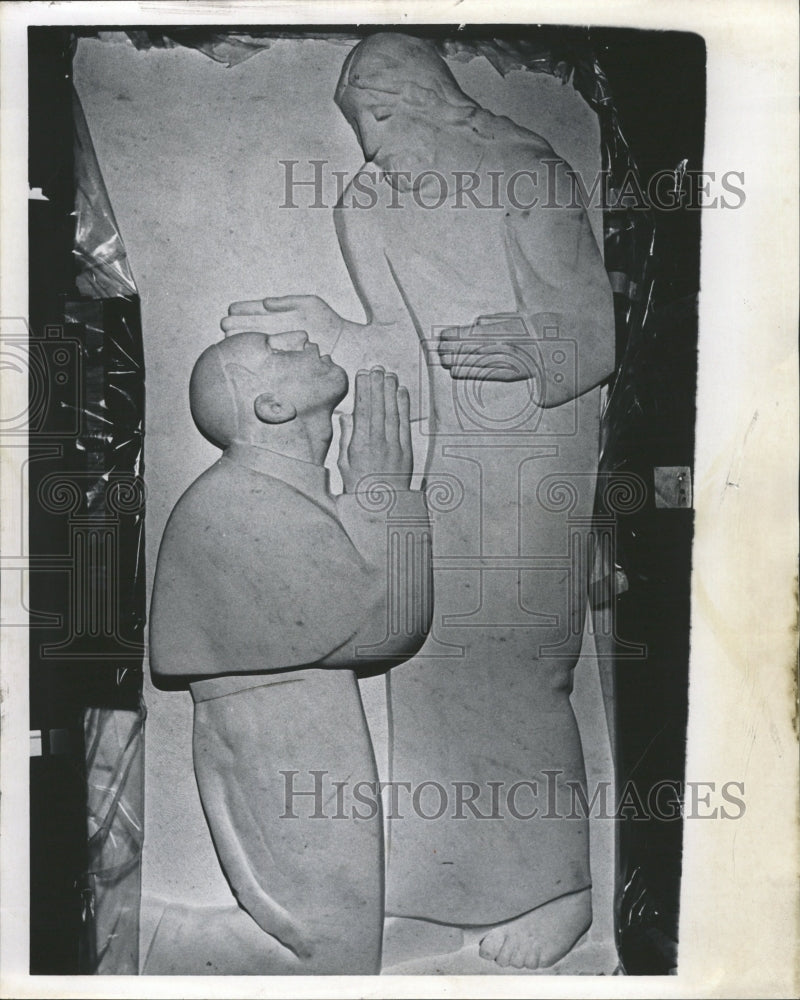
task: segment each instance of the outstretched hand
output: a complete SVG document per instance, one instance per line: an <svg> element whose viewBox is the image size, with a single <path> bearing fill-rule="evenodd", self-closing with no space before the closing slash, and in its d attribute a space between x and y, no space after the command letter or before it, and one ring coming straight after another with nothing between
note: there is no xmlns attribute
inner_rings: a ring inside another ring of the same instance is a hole
<svg viewBox="0 0 800 1000"><path fill-rule="evenodd" d="M376 366L371 372L361 371L356 375L354 409L351 422L346 416L341 418L342 432L338 465L346 494L354 492L364 476L388 476L394 489L408 490L413 469L413 456L411 440L409 394L406 388L399 385L395 374Z"/></svg>
<svg viewBox="0 0 800 1000"><path fill-rule="evenodd" d="M244 332L258 332L271 335L303 330L319 345L321 354L331 354L341 333L343 320L323 299L314 295L269 296L263 299L231 302L227 316L223 318L220 325L226 336Z"/></svg>

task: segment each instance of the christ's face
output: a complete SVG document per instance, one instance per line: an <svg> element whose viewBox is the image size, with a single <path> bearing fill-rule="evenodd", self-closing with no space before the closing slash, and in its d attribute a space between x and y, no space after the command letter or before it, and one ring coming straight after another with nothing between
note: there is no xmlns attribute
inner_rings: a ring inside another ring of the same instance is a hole
<svg viewBox="0 0 800 1000"><path fill-rule="evenodd" d="M355 132L367 162L376 160L392 131L393 108L388 104L382 104L367 91L360 91L356 88L350 86L344 93L341 105L341 110Z"/></svg>
<svg viewBox="0 0 800 1000"><path fill-rule="evenodd" d="M436 166L435 155L439 125L419 109L410 110L402 101L390 102L390 96L377 92L348 87L340 99L341 110L355 132L367 162L371 162L381 171L392 186L405 191L418 188L426 174Z"/></svg>

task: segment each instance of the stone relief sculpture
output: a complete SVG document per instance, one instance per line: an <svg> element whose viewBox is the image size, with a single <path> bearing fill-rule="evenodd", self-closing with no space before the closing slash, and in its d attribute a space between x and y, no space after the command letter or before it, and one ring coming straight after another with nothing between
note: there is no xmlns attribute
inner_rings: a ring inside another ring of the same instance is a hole
<svg viewBox="0 0 800 1000"><path fill-rule="evenodd" d="M378 973L383 919L384 850L380 811L335 822L314 822L313 806L286 799L286 775L325 768L342 777L376 782L374 757L356 680L356 670L391 667L419 650L431 619L430 532L423 494L409 489L412 465L408 393L394 374L378 368L356 375L352 433L339 452L344 495L331 496L323 463L332 438L331 412L348 390L348 376L299 331L276 337L244 332L207 348L195 366L191 382L191 412L202 433L224 450L221 459L194 482L173 511L160 548L151 612L151 664L157 677L188 680L194 702L193 766L217 853L239 906L199 909L170 903L164 910L143 970L149 973L196 971L233 974ZM375 491L390 498L392 511L401 517L405 555L388 586L387 503L376 503ZM392 618L390 602L405 610L401 623Z"/></svg>
<svg viewBox="0 0 800 1000"><path fill-rule="evenodd" d="M385 912L477 931L481 956L502 966L533 969L551 966L570 950L592 923L587 821L572 810L573 794L585 784L582 749L569 697L585 619L590 530L599 447L600 389L615 364L611 289L584 207L574 192L568 165L542 137L482 108L463 93L431 42L385 32L364 39L347 57L334 99L357 135L366 160L333 213L342 253L367 316L364 324L346 320L318 297L302 295L234 303L222 325L227 334L254 329L273 336L295 329L312 330L345 366L379 363L398 371L410 387L423 385L413 399L416 440L428 446L424 472L450 481L457 501L432 524L436 596L433 626L422 650L390 673L391 779L417 786L426 781L462 788L462 814L431 820L414 812L389 817Z"/></svg>

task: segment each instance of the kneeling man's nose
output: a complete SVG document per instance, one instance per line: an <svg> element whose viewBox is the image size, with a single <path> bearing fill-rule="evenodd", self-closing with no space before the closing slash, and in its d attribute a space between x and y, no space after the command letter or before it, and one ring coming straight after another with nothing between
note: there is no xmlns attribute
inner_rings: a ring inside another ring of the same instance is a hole
<svg viewBox="0 0 800 1000"><path fill-rule="evenodd" d="M269 344L272 349L279 351L302 351L308 340L308 336L305 331L297 330L269 336Z"/></svg>

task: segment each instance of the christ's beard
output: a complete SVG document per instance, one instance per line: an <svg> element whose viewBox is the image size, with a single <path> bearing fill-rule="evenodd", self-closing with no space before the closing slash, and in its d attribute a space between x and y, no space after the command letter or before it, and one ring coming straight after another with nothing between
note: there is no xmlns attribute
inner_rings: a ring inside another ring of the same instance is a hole
<svg viewBox="0 0 800 1000"><path fill-rule="evenodd" d="M372 160L395 189L408 192L418 187L421 182L419 178L427 171L436 170L443 173L443 164L441 164L439 126L427 120L409 116L402 121L396 121L396 127L384 136L384 144Z"/></svg>
<svg viewBox="0 0 800 1000"><path fill-rule="evenodd" d="M403 192L409 192L419 184L419 178L425 171L433 169L432 156L426 151L418 153L412 150L405 150L399 153L385 152L379 152L373 161L394 189Z"/></svg>
<svg viewBox="0 0 800 1000"><path fill-rule="evenodd" d="M437 192L442 190L442 184L449 190L453 184L455 171L468 172L475 169L482 158L482 150L459 130L442 126L433 127L427 122L423 127L417 123L401 138L408 141L403 145L396 135L374 157L372 161L380 170L392 187L401 192L416 190L427 183Z"/></svg>

